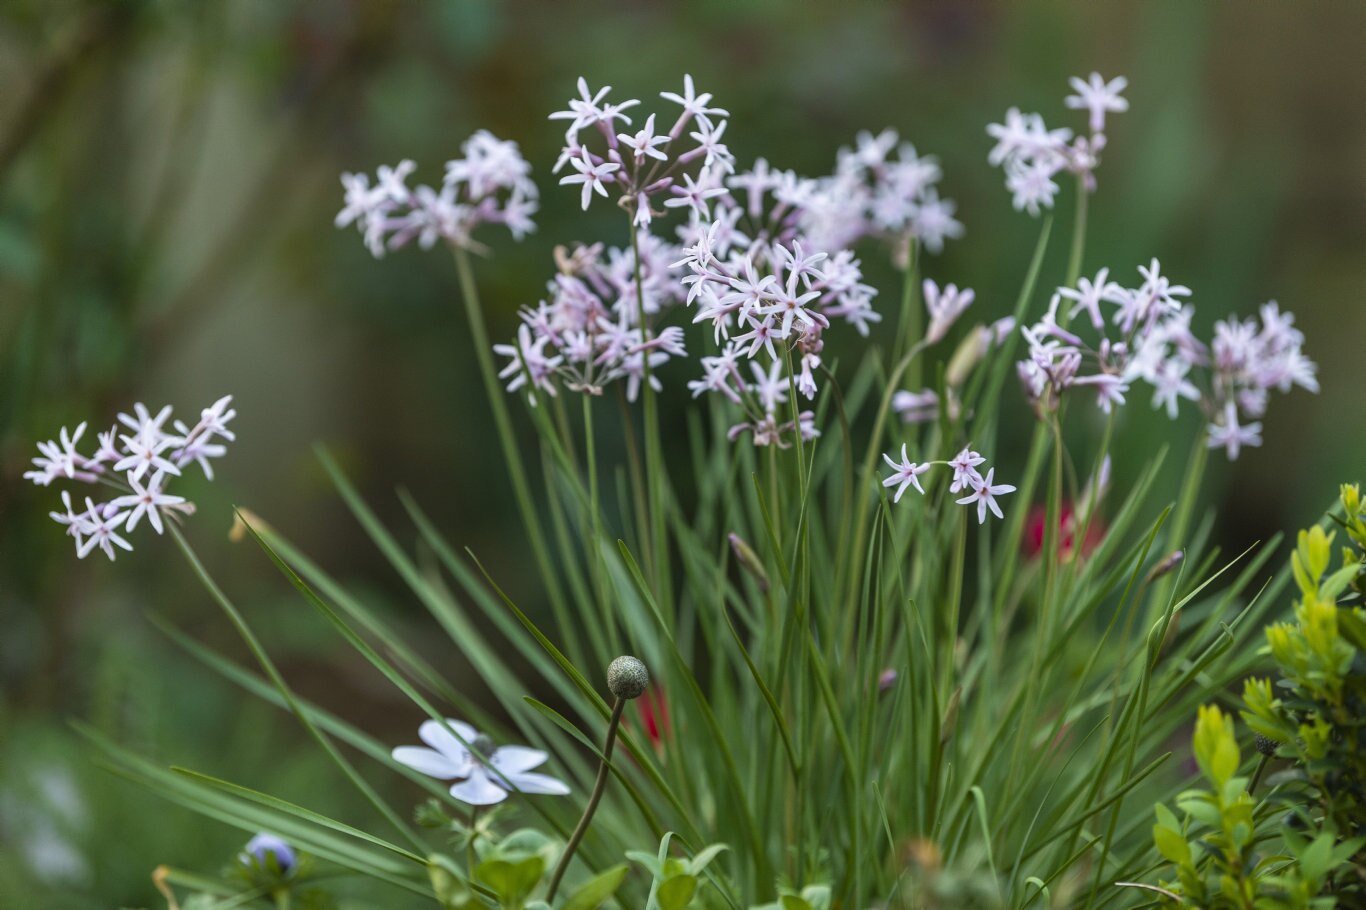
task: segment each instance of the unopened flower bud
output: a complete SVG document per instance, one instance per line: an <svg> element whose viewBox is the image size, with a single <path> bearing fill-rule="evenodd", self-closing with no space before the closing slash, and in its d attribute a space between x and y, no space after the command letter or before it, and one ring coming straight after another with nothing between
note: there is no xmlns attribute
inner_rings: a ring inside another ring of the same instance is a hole
<svg viewBox="0 0 1366 910"><path fill-rule="evenodd" d="M1169 573L1179 566L1184 557L1184 552L1180 550L1174 551L1153 567L1148 574L1146 581L1150 583L1155 580Z"/></svg>
<svg viewBox="0 0 1366 910"><path fill-rule="evenodd" d="M898 674L896 670L891 668L887 668L880 673L878 683L878 689L879 695L885 694L893 688L898 679Z"/></svg>
<svg viewBox="0 0 1366 910"><path fill-rule="evenodd" d="M945 372L945 382L950 387L960 387L985 353L989 344L988 330L981 326L976 326L973 330L968 332L958 346L951 358Z"/></svg>
<svg viewBox="0 0 1366 910"><path fill-rule="evenodd" d="M649 673L643 662L632 656L620 656L612 661L608 668L607 679L609 689L615 697L625 700L635 699L644 693L649 684Z"/></svg>
<svg viewBox="0 0 1366 910"><path fill-rule="evenodd" d="M759 557L749 544L732 531L728 537L734 556L744 570L753 576L763 592L767 593L770 584L769 579Z"/></svg>
<svg viewBox="0 0 1366 910"><path fill-rule="evenodd" d="M1264 756L1274 756L1280 743L1260 733L1255 736L1254 742L1256 750Z"/></svg>
<svg viewBox="0 0 1366 910"><path fill-rule="evenodd" d="M281 874L289 874L296 866L297 858L293 848L281 838L262 832L254 836L246 845L243 853L239 854L239 861L246 865L256 864L265 869L269 869L271 858Z"/></svg>

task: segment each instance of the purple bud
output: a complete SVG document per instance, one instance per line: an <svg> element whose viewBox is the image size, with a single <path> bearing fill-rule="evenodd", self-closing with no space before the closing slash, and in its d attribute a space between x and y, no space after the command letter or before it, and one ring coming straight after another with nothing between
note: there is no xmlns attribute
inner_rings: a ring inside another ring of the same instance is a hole
<svg viewBox="0 0 1366 910"><path fill-rule="evenodd" d="M239 854L239 861L246 865L253 865L252 861L263 868L269 868L269 857L273 857L281 873L287 875L293 870L297 862L296 854L287 842L276 836L262 832L254 836L246 845L243 853Z"/></svg>
<svg viewBox="0 0 1366 910"><path fill-rule="evenodd" d="M879 695L885 694L896 684L899 674L895 669L887 668L880 673L878 683L878 689Z"/></svg>

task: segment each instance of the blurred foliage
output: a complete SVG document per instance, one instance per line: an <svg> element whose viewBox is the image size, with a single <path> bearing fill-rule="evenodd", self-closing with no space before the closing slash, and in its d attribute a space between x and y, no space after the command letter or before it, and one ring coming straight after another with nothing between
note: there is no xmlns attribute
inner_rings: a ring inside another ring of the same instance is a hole
<svg viewBox="0 0 1366 910"><path fill-rule="evenodd" d="M407 484L453 540L470 543L523 604L537 598L458 317L452 272L443 258L406 252L375 265L352 233L332 230L340 173L412 156L429 175L478 127L520 142L546 192L538 235L480 268L493 334L510 335L517 306L537 300L556 242L624 237L605 209L586 216L546 178L562 132L543 118L570 95L576 75L645 97L692 75L733 113L732 147L742 162L778 141L784 166L821 174L858 129L891 126L941 161L969 234L929 266L932 276L974 286L984 315L1007 307L1035 234L987 165L984 126L1010 106L1059 112L1067 75L1095 70L1130 76L1131 113L1116 122L1091 213L1086 267L1125 271L1154 255L1195 294L1201 326L1274 296L1298 315L1325 391L1270 410L1264 448L1211 473L1207 501L1217 508L1216 536L1238 544L1314 520L1330 493L1322 478L1359 474L1366 390L1360 375L1366 236L1365 6L1358 4L1003 4L724 0L568 3L356 0L193 2L189 0L7 0L0 9L0 436L0 904L54 907L161 905L149 874L158 861L207 870L231 860L239 839L123 785L85 760L63 720L77 715L169 762L240 771L294 797L356 815L315 776L313 752L290 749L298 732L187 665L143 618L150 610L233 652L235 642L167 548L146 544L115 565L78 561L46 515L56 495L19 480L35 441L88 417L102 424L135 399L197 408L226 392L237 396L239 440L215 485L189 491L201 508L190 529L303 692L383 735L411 727L393 698L290 604L258 554L225 542L233 502L251 506L402 622L419 622L379 557L333 499L309 446L329 440L373 501L397 508L388 490ZM1119 438L1141 440L1166 419L1132 406ZM1023 408L1003 440L1023 442L1029 424ZM1140 465L1119 451L1115 469L1120 482ZM665 377L678 401L684 376Z"/></svg>

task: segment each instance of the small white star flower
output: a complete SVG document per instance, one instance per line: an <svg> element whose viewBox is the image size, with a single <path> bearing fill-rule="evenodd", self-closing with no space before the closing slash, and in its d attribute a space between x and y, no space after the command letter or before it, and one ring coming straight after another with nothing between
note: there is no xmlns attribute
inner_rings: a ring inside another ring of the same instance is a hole
<svg viewBox="0 0 1366 910"><path fill-rule="evenodd" d="M894 461L888 454L883 453L884 461L892 468L894 473L883 480L883 487L898 486L892 501L898 502L908 486L913 486L922 496L925 492L917 476L929 470L931 464L918 464L910 461L907 452L907 447L904 443L901 449L901 462Z"/></svg>
<svg viewBox="0 0 1366 910"><path fill-rule="evenodd" d="M603 179L610 178L612 173L620 169L621 165L615 162L604 162L595 165L587 152L583 151L580 155L569 159L569 163L578 172L564 177L559 181L561 185L582 184L581 202L583 210L587 210L594 191L605 198L608 194Z"/></svg>
<svg viewBox="0 0 1366 910"><path fill-rule="evenodd" d="M1127 86L1127 79L1121 76L1107 82L1098 72L1093 72L1085 82L1078 76L1070 78L1070 84L1077 94L1067 96L1063 102L1069 109L1083 109L1089 111L1089 129L1096 134L1104 130L1106 112L1126 112L1129 106L1128 101L1120 95Z"/></svg>
<svg viewBox="0 0 1366 910"><path fill-rule="evenodd" d="M1007 484L993 485L994 467L987 472L984 478L979 476L977 480L971 484L972 493L968 496L955 501L959 504L964 505L976 504L979 524L984 524L988 508L999 519L1003 519L1003 514L995 499L996 496L1014 492L1017 487Z"/></svg>
<svg viewBox="0 0 1366 910"><path fill-rule="evenodd" d="M132 532L140 519L145 515L156 533L163 534L163 524L160 509L185 503L184 497L170 495L163 492L165 477L165 471L159 471L144 485L130 474L128 480L133 489L131 494L115 498L108 504L115 508L126 506L133 507L127 518L126 530Z"/></svg>
<svg viewBox="0 0 1366 910"><path fill-rule="evenodd" d="M178 466L161 454L168 448L181 442L177 437L165 436L151 441L141 436L121 436L127 455L115 464L114 469L118 471L127 471L129 480L134 481L140 480L148 470L152 469L178 476L181 472Z"/></svg>
<svg viewBox="0 0 1366 910"><path fill-rule="evenodd" d="M78 543L77 552L79 558L84 559L97 545L112 562L116 557L114 545L131 552L133 546L116 531L128 518L128 513L112 512L108 509L97 506L91 499L86 497L87 511L83 516L80 533L85 535L85 540Z"/></svg>
<svg viewBox="0 0 1366 910"><path fill-rule="evenodd" d="M950 491L955 493L968 488L974 483L980 480L981 475L976 471L976 466L984 462L985 458L979 453L971 450L970 447L966 447L947 463L954 470L954 478L950 486Z"/></svg>

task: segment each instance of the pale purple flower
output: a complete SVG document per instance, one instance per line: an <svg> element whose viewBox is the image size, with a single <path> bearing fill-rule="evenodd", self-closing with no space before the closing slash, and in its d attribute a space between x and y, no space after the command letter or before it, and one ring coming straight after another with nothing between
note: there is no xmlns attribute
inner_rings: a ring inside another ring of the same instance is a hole
<svg viewBox="0 0 1366 910"><path fill-rule="evenodd" d="M960 291L956 285L951 283L941 289L937 283L930 279L926 279L922 286L924 302L931 319L926 335L926 342L931 344L941 340L958 317L975 300L975 291L965 288Z"/></svg>
<svg viewBox="0 0 1366 910"><path fill-rule="evenodd" d="M968 483L972 491L969 496L956 500L958 504L967 505L976 504L979 524L984 524L988 508L1000 520L1004 516L994 497L1014 492L1017 487L1007 484L993 485L994 467L983 477L979 476Z"/></svg>
<svg viewBox="0 0 1366 910"><path fill-rule="evenodd" d="M144 514L157 534L163 534L163 524L160 513L163 508L178 506L186 502L185 498L164 493L165 471L157 471L145 485L130 473L128 481L133 491L129 494L115 498L108 505L114 508L127 507L133 508L127 518L126 530L131 533Z"/></svg>
<svg viewBox="0 0 1366 910"><path fill-rule="evenodd" d="M1120 94L1127 86L1127 79L1121 76L1107 82L1099 73L1093 71L1085 82L1080 77L1071 77L1070 84L1077 94L1067 96L1063 101L1069 109L1083 109L1089 112L1089 129L1095 133L1104 131L1106 112L1126 112L1130 104Z"/></svg>
<svg viewBox="0 0 1366 910"><path fill-rule="evenodd" d="M667 134L659 135L654 134L655 114L650 114L646 120L642 129L634 134L622 133L617 136L623 145L631 149L638 160L647 156L663 161L667 161L669 156L658 147L669 142L670 138Z"/></svg>
<svg viewBox="0 0 1366 910"><path fill-rule="evenodd" d="M966 447L947 463L954 470L954 477L949 490L955 493L967 488L976 482L980 480L980 475L976 469L977 465L984 463L985 459L980 453L972 451L970 447Z"/></svg>
<svg viewBox="0 0 1366 910"><path fill-rule="evenodd" d="M895 393L891 403L892 409L899 414L905 423L922 423L937 420L939 413L939 402L937 393L932 389L925 389L920 392L902 390Z"/></svg>
<svg viewBox="0 0 1366 910"><path fill-rule="evenodd" d="M77 543L77 556L83 560L97 545L112 562L116 557L115 546L130 552L133 548L131 544L116 532L128 517L128 513L116 512L97 506L88 496L86 500L87 512L83 515L79 534L86 536L84 540Z"/></svg>
<svg viewBox="0 0 1366 910"><path fill-rule="evenodd" d="M545 762L549 756L543 751L521 746L496 746L470 725L448 718L444 724L435 720L424 721L418 735L427 746L400 746L391 751L394 760L428 776L441 780L457 780L448 790L454 798L473 806L488 806L503 802L511 791L530 794L568 795L570 788L558 779L531 771Z"/></svg>
<svg viewBox="0 0 1366 910"><path fill-rule="evenodd" d="M1230 460L1236 460L1243 446L1261 446L1261 422L1255 422L1244 425L1239 424L1237 407L1231 400L1225 404L1222 420L1209 424L1207 443L1209 448L1224 448L1227 456Z"/></svg>
<svg viewBox="0 0 1366 910"><path fill-rule="evenodd" d="M728 117L728 112L722 109L706 107L712 100L712 93L696 94L692 76L684 74L684 90L682 95L671 92L660 92L660 98L680 104L684 109L680 117L680 124L689 116L695 117L701 125L708 128L712 126L711 116Z"/></svg>
<svg viewBox="0 0 1366 910"><path fill-rule="evenodd" d="M152 469L178 476L181 472L178 466L162 455L165 450L179 444L182 440L172 436L165 436L155 439L149 439L143 434L132 436L121 436L126 456L112 466L117 471L127 471L129 480L136 481L142 478L147 471Z"/></svg>
<svg viewBox="0 0 1366 910"><path fill-rule="evenodd" d="M615 162L604 161L598 164L594 164L588 153L584 151L579 155L568 160L577 173L560 178L559 184L566 185L577 183L582 185L581 203L583 210L587 210L594 192L604 197L608 195L604 181L611 178L612 173L620 169L621 165Z"/></svg>
<svg viewBox="0 0 1366 910"><path fill-rule="evenodd" d="M892 500L898 503L905 490L912 485L922 496L925 492L917 476L929 470L931 464L918 464L910 461L907 452L907 447L904 443L901 448L901 458L899 462L893 460L888 454L883 453L884 460L892 469L894 473L883 480L883 487L898 487Z"/></svg>
<svg viewBox="0 0 1366 910"><path fill-rule="evenodd" d="M710 185L706 179L695 181L691 174L683 174L683 185L675 184L669 187L669 191L674 194L674 198L665 200L663 204L666 208L688 207L701 219L710 219L708 200L725 195L729 191L724 187Z"/></svg>

